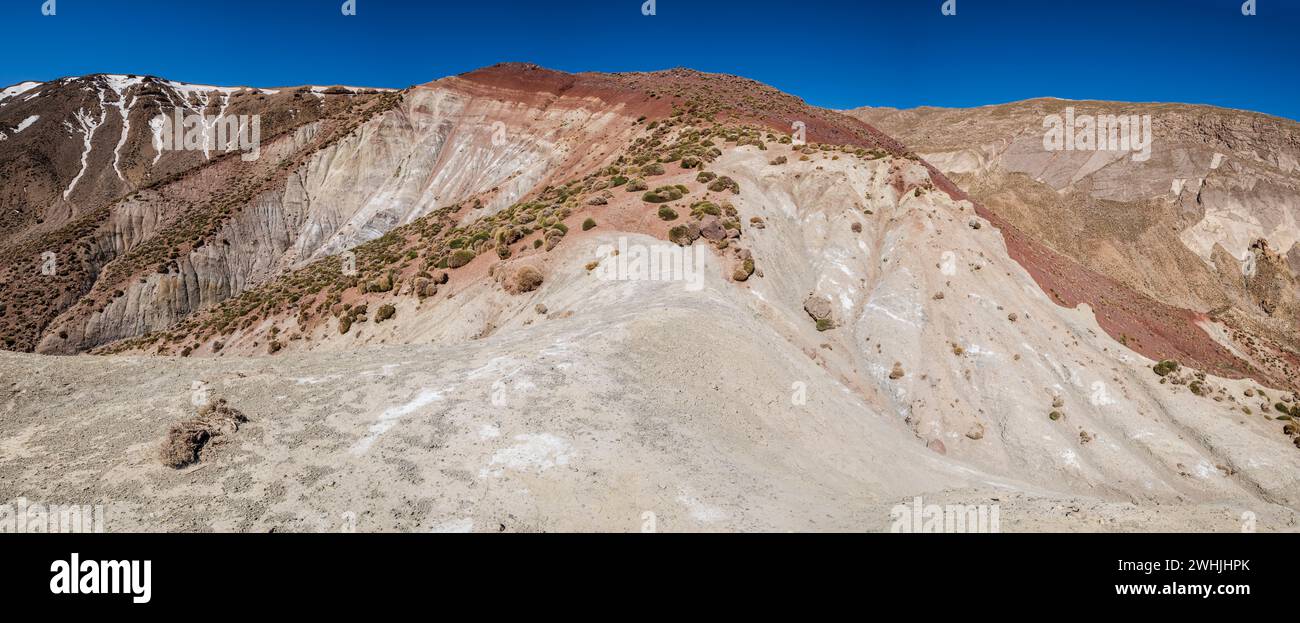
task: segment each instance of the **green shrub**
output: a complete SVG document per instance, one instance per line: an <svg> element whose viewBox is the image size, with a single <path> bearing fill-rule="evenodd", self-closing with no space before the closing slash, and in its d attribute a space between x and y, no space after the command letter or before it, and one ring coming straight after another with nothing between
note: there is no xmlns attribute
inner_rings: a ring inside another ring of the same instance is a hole
<svg viewBox="0 0 1300 623"><path fill-rule="evenodd" d="M476 257L474 253L470 251L461 249L452 253L448 261L448 266L451 268L458 268L468 264Z"/></svg>
<svg viewBox="0 0 1300 623"><path fill-rule="evenodd" d="M691 211L692 215L698 218L702 218L705 215L720 216L722 213L721 209L714 203L706 201L702 201L696 203L691 206Z"/></svg>
<svg viewBox="0 0 1300 623"><path fill-rule="evenodd" d="M668 235L670 241L681 246L686 246L690 245L692 241L690 237L689 230L686 226L679 225L670 229Z"/></svg>
<svg viewBox="0 0 1300 623"><path fill-rule="evenodd" d="M667 206L663 206L658 209L658 217L665 221L671 221L678 218L678 212Z"/></svg>
<svg viewBox="0 0 1300 623"><path fill-rule="evenodd" d="M588 231L596 227L597 225L596 221L592 218L588 218L583 221L582 227L582 231Z"/></svg>
<svg viewBox="0 0 1300 623"><path fill-rule="evenodd" d="M1164 360L1153 366L1153 371L1159 376L1163 377L1179 370L1180 365L1177 361L1171 360Z"/></svg>
<svg viewBox="0 0 1300 623"><path fill-rule="evenodd" d="M390 304L385 304L379 308L376 318L376 323L381 323L391 318L395 315L396 311L395 307Z"/></svg>
<svg viewBox="0 0 1300 623"><path fill-rule="evenodd" d="M715 192L722 192L728 190L732 191L734 195L739 193L739 184L727 176L721 176L712 182L708 187L709 190Z"/></svg>
<svg viewBox="0 0 1300 623"><path fill-rule="evenodd" d="M651 203L664 203L681 199L685 192L683 188L679 186L662 186L646 193L642 196L642 200Z"/></svg>

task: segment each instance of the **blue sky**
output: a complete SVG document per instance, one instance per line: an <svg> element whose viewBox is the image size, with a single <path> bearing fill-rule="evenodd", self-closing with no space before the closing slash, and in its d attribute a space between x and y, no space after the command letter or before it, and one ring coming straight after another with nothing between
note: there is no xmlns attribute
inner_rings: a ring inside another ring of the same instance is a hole
<svg viewBox="0 0 1300 623"><path fill-rule="evenodd" d="M1258 0L1255 17L1241 15L1242 0L956 0L957 16L940 14L941 0L656 0L656 16L642 16L642 0L356 0L357 16L341 15L342 0L56 0L56 16L41 16L42 0L0 0L0 85L89 73L147 73L195 83L232 85L349 84L400 88L502 61L525 61L567 71L627 71L686 67L752 77L824 107L889 106L969 106L1039 97L1205 103L1300 118L1300 0Z"/></svg>

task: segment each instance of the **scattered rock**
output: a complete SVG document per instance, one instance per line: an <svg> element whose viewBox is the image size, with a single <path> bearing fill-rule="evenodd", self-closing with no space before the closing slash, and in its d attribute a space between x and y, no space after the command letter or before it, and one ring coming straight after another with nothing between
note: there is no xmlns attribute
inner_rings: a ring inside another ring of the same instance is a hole
<svg viewBox="0 0 1300 623"><path fill-rule="evenodd" d="M902 378L905 376L905 372L902 366L901 362L895 362L888 377L892 380L897 380Z"/></svg>
<svg viewBox="0 0 1300 623"><path fill-rule="evenodd" d="M713 216L707 216L700 224L700 235L704 238L713 241L720 241L727 238L727 232L717 217Z"/></svg>
<svg viewBox="0 0 1300 623"><path fill-rule="evenodd" d="M825 331L834 328L835 324L832 314L833 314L831 299L813 296L806 300L804 305L804 309L815 322L819 331Z"/></svg>

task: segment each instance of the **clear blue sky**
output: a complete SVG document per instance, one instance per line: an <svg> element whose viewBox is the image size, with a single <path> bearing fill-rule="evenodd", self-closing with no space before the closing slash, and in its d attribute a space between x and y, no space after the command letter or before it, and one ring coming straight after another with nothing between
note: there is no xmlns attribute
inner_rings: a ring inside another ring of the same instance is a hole
<svg viewBox="0 0 1300 623"><path fill-rule="evenodd" d="M96 72L150 74L196 83L241 85L342 84L402 87L504 61L525 61L567 71L653 70L679 66L748 76L827 107L887 106L968 106L1038 97L1206 103L1300 118L1300 0L1257 0L1258 16L1242 17L1240 0L958 0L954 18L940 15L941 0L657 0L655 17L641 15L641 0L357 0L357 16L341 15L342 0L57 0L57 16L41 16L42 0L0 0L0 85Z"/></svg>

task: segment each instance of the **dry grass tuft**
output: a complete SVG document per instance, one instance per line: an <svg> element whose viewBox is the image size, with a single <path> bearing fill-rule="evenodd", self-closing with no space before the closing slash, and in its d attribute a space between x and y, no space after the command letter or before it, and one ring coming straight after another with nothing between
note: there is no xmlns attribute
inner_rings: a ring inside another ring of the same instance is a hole
<svg viewBox="0 0 1300 623"><path fill-rule="evenodd" d="M160 449L160 458L163 464L174 469L179 469L201 460L204 450L220 437L238 432L240 425L249 421L243 413L229 406L223 398L202 407L194 418L176 423L170 426Z"/></svg>

